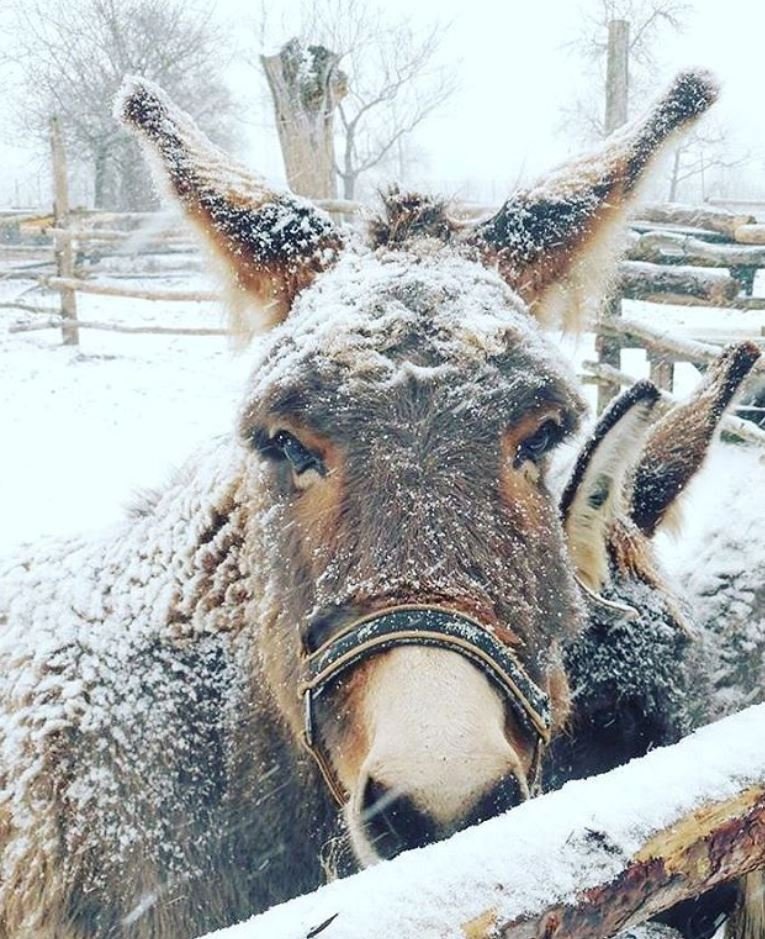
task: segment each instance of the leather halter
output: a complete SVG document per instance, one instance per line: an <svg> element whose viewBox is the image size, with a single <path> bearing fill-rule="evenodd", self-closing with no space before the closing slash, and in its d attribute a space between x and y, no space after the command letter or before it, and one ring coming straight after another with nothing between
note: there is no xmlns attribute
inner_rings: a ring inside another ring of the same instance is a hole
<svg viewBox="0 0 765 939"><path fill-rule="evenodd" d="M537 736L531 775L533 786L538 782L542 749L550 742L551 716L548 696L528 675L512 649L478 621L461 612L429 605L402 605L379 611L354 621L304 659L304 679L298 690L304 702L304 744L315 759L326 783L336 801L341 805L347 801L348 795L337 776L315 733L313 712L315 702L333 681L371 655L399 646L414 645L442 648L459 653L477 666L503 693L512 711L524 726Z"/></svg>

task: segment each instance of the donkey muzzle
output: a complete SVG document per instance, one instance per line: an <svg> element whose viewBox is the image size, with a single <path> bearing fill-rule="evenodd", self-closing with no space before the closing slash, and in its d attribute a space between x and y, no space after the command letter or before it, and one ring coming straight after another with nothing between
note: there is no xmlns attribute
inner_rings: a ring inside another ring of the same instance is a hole
<svg viewBox="0 0 765 939"><path fill-rule="evenodd" d="M305 708L304 743L315 759L330 790L339 804L343 804L348 797L318 739L314 727L314 705L318 698L341 676L369 657L396 647L411 645L433 647L456 652L478 667L502 694L509 708L522 726L536 737L534 764L532 768L532 785L537 781L542 750L549 742L552 722L548 694L531 679L512 648L498 638L491 628L461 612L431 605L403 605L381 610L351 622L304 659L304 679L299 689Z"/></svg>

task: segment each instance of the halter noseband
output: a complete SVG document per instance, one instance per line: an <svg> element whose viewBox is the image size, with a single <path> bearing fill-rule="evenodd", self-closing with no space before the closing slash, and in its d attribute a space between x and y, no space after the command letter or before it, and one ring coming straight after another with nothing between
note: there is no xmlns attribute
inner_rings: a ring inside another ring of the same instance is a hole
<svg viewBox="0 0 765 939"><path fill-rule="evenodd" d="M532 784L538 781L542 748L549 743L551 728L549 697L529 676L510 647L499 639L485 626L463 613L444 608L425 605L403 605L386 609L356 620L304 659L305 678L299 689L305 707L304 743L316 761L328 787L337 802L342 806L348 797L315 734L313 713L315 702L333 681L371 655L397 646L416 645L440 648L457 652L477 666L504 694L511 709L525 727L537 735L532 770Z"/></svg>

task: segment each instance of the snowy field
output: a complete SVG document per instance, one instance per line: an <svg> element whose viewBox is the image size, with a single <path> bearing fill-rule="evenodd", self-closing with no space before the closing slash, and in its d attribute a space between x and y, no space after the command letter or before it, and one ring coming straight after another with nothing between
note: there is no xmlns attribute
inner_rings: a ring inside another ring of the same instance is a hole
<svg viewBox="0 0 765 939"><path fill-rule="evenodd" d="M206 438L232 429L239 399L249 368L249 354L233 352L224 337L129 335L83 329L79 349L63 347L58 329L11 334L8 326L31 317L6 308L0 314L0 427L3 453L0 516L0 554L22 541L101 528L121 517L135 490L160 485ZM217 304L140 301L79 294L79 318L137 325L221 326L224 318ZM765 323L765 313L694 309L627 302L624 314L680 335L737 338L758 334ZM143 281L120 279L119 284L160 289L209 289L215 286L196 273L186 273ZM706 477L730 476L755 456L742 456L741 449L719 445ZM0 302L23 296L25 302L55 304L58 298L48 295L41 301L32 281L0 280ZM595 358L591 335L563 342L564 351L576 362ZM644 353L637 350L623 354L623 370L639 378L649 373ZM676 372L679 393L691 390L698 376L694 368L682 364ZM719 501L719 489L712 480L714 499L699 498L706 515ZM595 387L588 386L589 399L594 403Z"/></svg>

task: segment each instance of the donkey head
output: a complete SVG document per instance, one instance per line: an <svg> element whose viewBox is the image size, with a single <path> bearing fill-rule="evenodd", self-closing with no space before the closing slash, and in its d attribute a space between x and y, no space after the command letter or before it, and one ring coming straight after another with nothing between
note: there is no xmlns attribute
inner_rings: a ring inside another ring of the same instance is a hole
<svg viewBox="0 0 765 939"><path fill-rule="evenodd" d="M723 413L761 354L755 343L745 342L728 347L709 367L699 387L687 401L671 408L653 423L648 421L660 394L647 381L633 386L605 412L579 456L562 498L562 513L571 556L588 598L588 627L563 650L572 695L572 712L567 733L555 741L547 773L555 783L608 770L644 753L653 746L670 744L686 731L695 696L688 687L692 631L654 555L652 539L657 530L678 521L680 496L701 466Z"/></svg>
<svg viewBox="0 0 765 939"><path fill-rule="evenodd" d="M575 381L529 315L573 317L602 266L603 253L645 168L670 133L707 109L716 91L705 75L681 75L648 117L609 142L603 152L560 170L551 182L512 197L493 218L476 225L459 225L433 200L392 194L367 246L359 245L312 206L231 164L154 85L130 80L118 102L119 117L138 130L166 182L223 266L232 292L235 331L244 336L265 325L238 425L246 466L242 485L249 521L244 548L254 580L250 617L259 648L259 675L295 740L306 740L331 790L343 804L357 857L364 863L430 841L523 800L533 785L541 749L565 715L565 680L558 661L558 643L580 627L581 607L556 503L546 487L548 455L577 425L582 408Z"/></svg>

